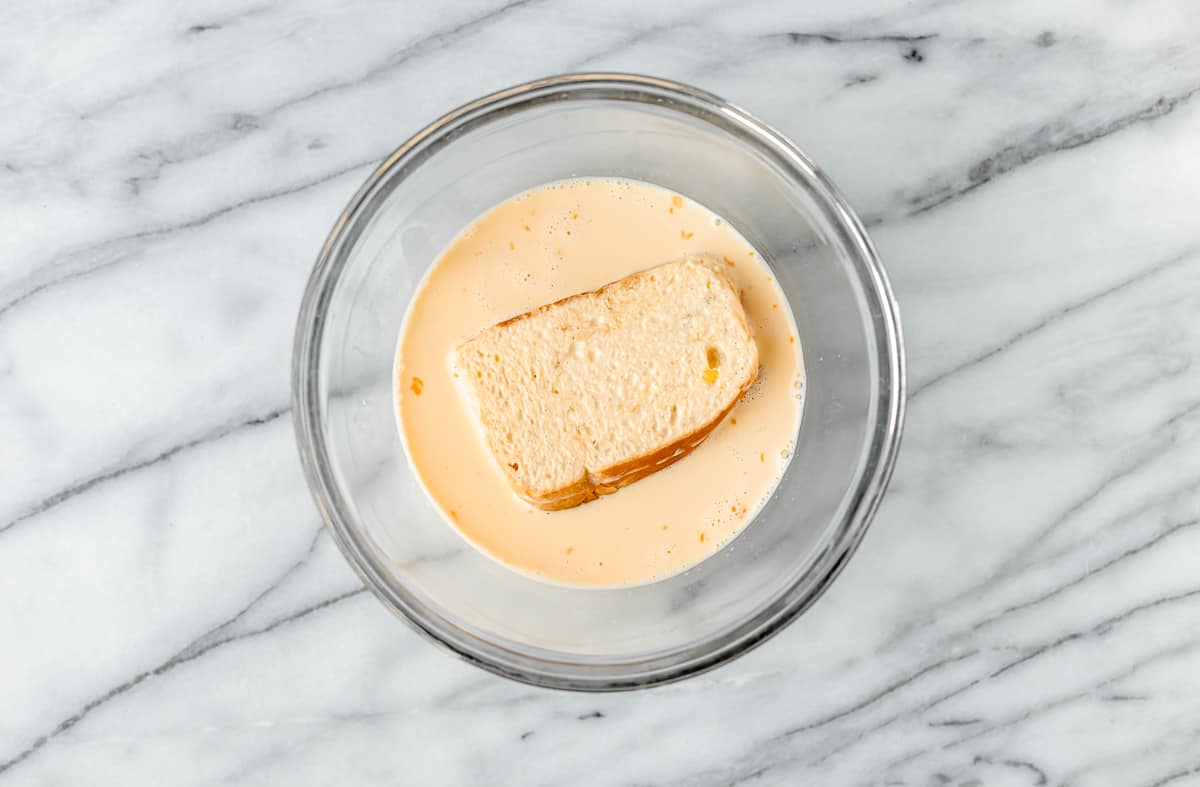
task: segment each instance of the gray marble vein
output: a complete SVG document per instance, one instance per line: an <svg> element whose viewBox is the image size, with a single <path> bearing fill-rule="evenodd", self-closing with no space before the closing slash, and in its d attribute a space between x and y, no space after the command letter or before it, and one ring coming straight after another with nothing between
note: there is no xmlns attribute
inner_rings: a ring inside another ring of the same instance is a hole
<svg viewBox="0 0 1200 787"><path fill-rule="evenodd" d="M1200 785L1200 221L1200 8L1190 1L1019 3L931 0L611 2L470 0L454 4L219 1L202 5L18 1L0 9L0 725L0 785L111 784L952 785ZM744 106L793 138L833 177L868 223L902 306L910 364L910 415L893 485L863 546L827 595L784 633L732 664L684 682L634 694L591 696L538 690L489 676L427 644L369 596L320 525L296 458L287 402L292 330L302 288L326 232L372 166L427 121L480 94L528 79L579 69L647 72L699 85Z"/></svg>
<svg viewBox="0 0 1200 787"><path fill-rule="evenodd" d="M201 435L173 445L153 456L117 466L86 478L76 480L68 486L33 504L16 517L0 526L0 534L99 485L158 464L168 460L181 452L219 440L246 428L263 425L289 414L290 408L279 408L262 415L253 417L231 426L221 427Z"/></svg>

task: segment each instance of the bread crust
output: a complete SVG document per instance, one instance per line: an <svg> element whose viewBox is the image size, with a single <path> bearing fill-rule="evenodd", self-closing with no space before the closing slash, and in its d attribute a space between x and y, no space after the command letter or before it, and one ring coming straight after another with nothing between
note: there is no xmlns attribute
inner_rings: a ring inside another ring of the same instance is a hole
<svg viewBox="0 0 1200 787"><path fill-rule="evenodd" d="M727 407L708 423L678 440L652 452L594 473L588 473L573 484L561 490L554 496L534 496L526 490L514 486L514 490L522 499L541 510L552 511L568 509L594 500L665 468L685 457L701 444L732 410L758 378L757 369Z"/></svg>

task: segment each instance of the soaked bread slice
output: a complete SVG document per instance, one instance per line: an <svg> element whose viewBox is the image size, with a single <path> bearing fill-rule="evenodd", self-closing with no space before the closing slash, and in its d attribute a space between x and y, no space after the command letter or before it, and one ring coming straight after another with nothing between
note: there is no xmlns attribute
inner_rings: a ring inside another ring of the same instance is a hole
<svg viewBox="0 0 1200 787"><path fill-rule="evenodd" d="M705 256L688 256L615 281L596 290L565 298L488 328L457 348L456 369L472 390L488 445L516 493L539 509L553 510L574 507L658 471L687 455L718 425L758 376L758 354L740 299L720 262Z"/></svg>

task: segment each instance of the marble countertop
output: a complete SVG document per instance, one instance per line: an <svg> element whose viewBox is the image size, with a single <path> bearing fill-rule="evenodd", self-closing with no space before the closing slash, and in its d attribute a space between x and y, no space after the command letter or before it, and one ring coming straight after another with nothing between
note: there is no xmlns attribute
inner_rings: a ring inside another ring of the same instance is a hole
<svg viewBox="0 0 1200 787"><path fill-rule="evenodd" d="M475 1L454 4L231 0L200 4L22 0L0 8L0 776L0 785L375 784L778 785L1200 785L1200 6L1191 0L1008 2L865 0L837 3ZM891 489L858 555L817 606L765 646L726 667L673 686L599 697L538 690L487 675L427 645L365 592L322 528L299 469L288 410L290 342L301 289L326 230L371 167L423 123L477 94L550 73L605 69L646 72L703 86L744 106L790 135L826 169L868 221L903 309L911 394L905 439Z"/></svg>

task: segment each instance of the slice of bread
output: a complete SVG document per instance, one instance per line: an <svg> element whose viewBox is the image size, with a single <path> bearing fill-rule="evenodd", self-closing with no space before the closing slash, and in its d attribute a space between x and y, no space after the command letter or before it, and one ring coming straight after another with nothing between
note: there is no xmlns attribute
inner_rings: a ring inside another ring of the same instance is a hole
<svg viewBox="0 0 1200 787"><path fill-rule="evenodd" d="M515 491L532 505L545 510L572 508L664 468L693 451L720 422L758 377L758 353L740 299L720 262L705 256L688 256L538 308L489 328L457 348L456 369L473 391L487 443Z"/></svg>

